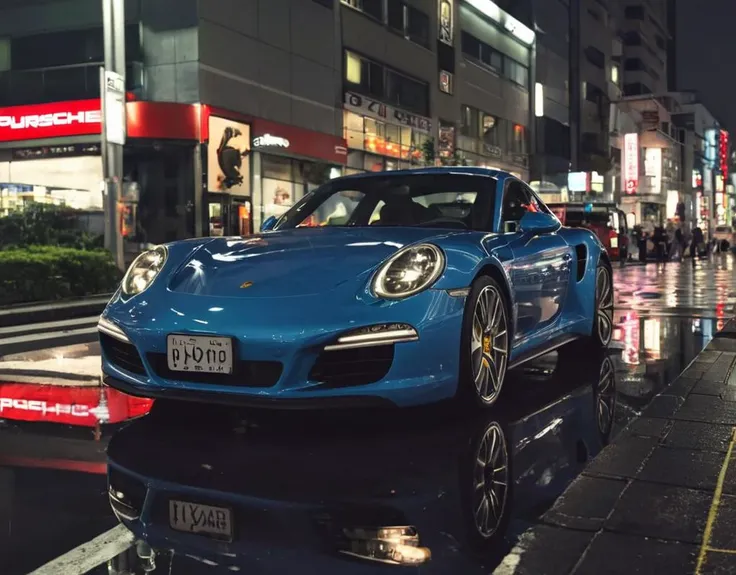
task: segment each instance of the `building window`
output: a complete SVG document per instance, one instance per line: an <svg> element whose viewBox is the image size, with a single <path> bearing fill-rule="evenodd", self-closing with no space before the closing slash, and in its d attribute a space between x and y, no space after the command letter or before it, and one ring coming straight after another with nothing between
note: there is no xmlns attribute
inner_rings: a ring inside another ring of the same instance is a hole
<svg viewBox="0 0 736 575"><path fill-rule="evenodd" d="M383 0L341 0L341 2L365 14L383 22Z"/></svg>
<svg viewBox="0 0 736 575"><path fill-rule="evenodd" d="M625 18L628 19L644 20L644 6L627 6L625 9Z"/></svg>
<svg viewBox="0 0 736 575"><path fill-rule="evenodd" d="M529 72L528 68L517 62L505 56L504 61L504 74L506 78L528 89L529 76Z"/></svg>
<svg viewBox="0 0 736 575"><path fill-rule="evenodd" d="M363 94L371 96L386 103L414 112L423 116L428 116L429 106L429 95L428 84L413 79L397 71L358 55L353 52L345 51L345 77L346 83L350 89Z"/></svg>
<svg viewBox="0 0 736 575"><path fill-rule="evenodd" d="M624 45L631 46L640 46L642 43L642 38L639 32L633 31L629 31L624 34L623 39Z"/></svg>
<svg viewBox="0 0 736 575"><path fill-rule="evenodd" d="M345 67L346 81L351 87L357 91L380 99L384 97L384 70L382 66L358 55L350 51L346 51L346 65Z"/></svg>
<svg viewBox="0 0 736 575"><path fill-rule="evenodd" d="M627 58L624 64L625 70L630 71L642 71L646 70L646 67L641 59L637 58Z"/></svg>
<svg viewBox="0 0 736 575"><path fill-rule="evenodd" d="M390 28L398 32L411 41L425 47L429 47L429 27L430 29L429 17L421 11L398 0L394 0L388 3L388 10L387 17L389 29Z"/></svg>
<svg viewBox="0 0 736 575"><path fill-rule="evenodd" d="M619 86L620 86L620 68L618 64L614 63L611 66L611 81L614 85Z"/></svg>
<svg viewBox="0 0 736 575"><path fill-rule="evenodd" d="M526 129L524 126L514 123L512 131L511 152L515 154L527 154L527 146Z"/></svg>
<svg viewBox="0 0 736 575"><path fill-rule="evenodd" d="M421 160L423 147L429 135L407 126L391 124L357 114L346 110L344 124L344 136L348 143L349 148L355 150L364 150L373 154L394 158L415 164Z"/></svg>
<svg viewBox="0 0 736 575"><path fill-rule="evenodd" d="M0 72L4 72L11 69L11 43L10 38L4 37L6 38L0 38Z"/></svg>
<svg viewBox="0 0 736 575"><path fill-rule="evenodd" d="M593 65L601 69L605 69L605 54L598 49L592 46L588 46L585 50L585 55L587 60Z"/></svg>
<svg viewBox="0 0 736 575"><path fill-rule="evenodd" d="M485 65L498 73L502 73L503 69L503 55L488 45L468 33L463 31L461 35L461 48L464 55L477 63Z"/></svg>

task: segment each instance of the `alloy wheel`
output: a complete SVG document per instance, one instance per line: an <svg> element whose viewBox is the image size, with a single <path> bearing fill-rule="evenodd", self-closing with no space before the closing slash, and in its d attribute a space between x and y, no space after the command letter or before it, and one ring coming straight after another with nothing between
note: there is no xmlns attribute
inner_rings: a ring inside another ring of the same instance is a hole
<svg viewBox="0 0 736 575"><path fill-rule="evenodd" d="M477 531L483 538L489 538L496 532L502 520L505 511L508 492L509 473L508 462L508 450L504 435L499 424L493 421L486 429L477 449L474 470L473 515Z"/></svg>
<svg viewBox="0 0 736 575"><path fill-rule="evenodd" d="M599 375L599 380L596 389L596 417L599 432L605 441L610 433L613 423L616 395L616 387L614 366L612 360L607 356L602 362Z"/></svg>
<svg viewBox="0 0 736 575"><path fill-rule="evenodd" d="M471 344L471 358L473 379L478 397L484 404L492 404L498 396L503 382L508 361L508 332L505 306L501 295L494 286L487 286L482 289L477 299L473 316Z"/></svg>
<svg viewBox="0 0 736 575"><path fill-rule="evenodd" d="M600 266L597 271L596 284L597 307L596 314L596 326L598 338L603 346L607 346L611 342L613 331L613 315L614 297L609 269L604 266Z"/></svg>

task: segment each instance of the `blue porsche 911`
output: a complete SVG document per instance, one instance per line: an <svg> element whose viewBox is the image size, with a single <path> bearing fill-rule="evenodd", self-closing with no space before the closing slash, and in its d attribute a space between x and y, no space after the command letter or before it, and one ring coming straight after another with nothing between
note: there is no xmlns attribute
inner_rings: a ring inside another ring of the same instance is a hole
<svg viewBox="0 0 736 575"><path fill-rule="evenodd" d="M613 333L613 293L611 265L603 247L592 231L564 227L529 187L507 172L461 167L362 174L335 179L308 194L281 217L266 219L258 236L202 238L171 243L143 253L134 261L101 317L99 327L105 384L136 396L283 408L304 408L420 405L451 398L489 407L499 397L507 370L580 338L595 346L607 346Z"/></svg>

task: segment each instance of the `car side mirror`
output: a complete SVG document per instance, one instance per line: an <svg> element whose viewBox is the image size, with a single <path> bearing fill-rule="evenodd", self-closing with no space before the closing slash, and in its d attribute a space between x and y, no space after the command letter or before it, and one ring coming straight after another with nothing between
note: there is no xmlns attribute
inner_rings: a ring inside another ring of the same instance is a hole
<svg viewBox="0 0 736 575"><path fill-rule="evenodd" d="M264 232L272 230L275 226L277 219L275 216L270 216L264 221L263 222L260 229L261 232Z"/></svg>
<svg viewBox="0 0 736 575"><path fill-rule="evenodd" d="M520 221L520 230L525 233L541 234L554 232L558 230L560 226L559 221L552 215L541 212L527 212Z"/></svg>

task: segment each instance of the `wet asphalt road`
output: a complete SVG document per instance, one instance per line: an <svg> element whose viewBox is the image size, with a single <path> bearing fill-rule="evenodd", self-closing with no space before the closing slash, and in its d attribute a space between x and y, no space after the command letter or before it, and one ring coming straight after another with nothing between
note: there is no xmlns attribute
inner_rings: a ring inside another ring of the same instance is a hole
<svg viewBox="0 0 736 575"><path fill-rule="evenodd" d="M155 524L168 525L168 494L233 509L234 543L227 548L207 537L187 534L173 538L170 531L151 527L148 540L155 549L155 573L243 572L252 573L374 573L386 566L335 553L335 549L360 554L372 545L370 537L358 529L367 525L411 525L417 528L420 545L433 554L422 573L489 573L523 531L532 525L598 452L645 408L657 393L675 379L733 314L736 292L732 257L725 256L709 263L630 266L616 271L616 326L613 345L606 355L559 363L556 353L509 374L502 399L494 410L471 418L436 407L377 418L350 414L269 416L198 409L187 413L162 411L128 425L104 428L4 421L0 430L0 574L26 573L118 524L109 507L104 469L108 441L110 462L122 473L121 485L134 503L142 490L125 478L132 474L147 481L151 489L146 504ZM92 572L143 572L143 565L132 550ZM483 498L474 487L485 477L478 465L496 468L494 496ZM474 535L478 520L491 535L486 541Z"/></svg>

